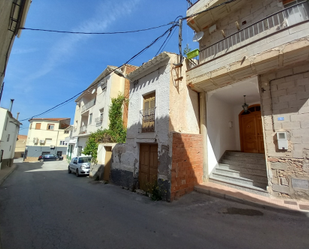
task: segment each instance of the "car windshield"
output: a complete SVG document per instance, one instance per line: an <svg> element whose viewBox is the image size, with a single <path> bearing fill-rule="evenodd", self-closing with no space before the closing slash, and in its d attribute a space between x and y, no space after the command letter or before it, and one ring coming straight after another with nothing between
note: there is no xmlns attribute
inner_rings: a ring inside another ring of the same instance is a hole
<svg viewBox="0 0 309 249"><path fill-rule="evenodd" d="M82 163L91 162L91 157L83 157L79 158L79 161L77 162Z"/></svg>

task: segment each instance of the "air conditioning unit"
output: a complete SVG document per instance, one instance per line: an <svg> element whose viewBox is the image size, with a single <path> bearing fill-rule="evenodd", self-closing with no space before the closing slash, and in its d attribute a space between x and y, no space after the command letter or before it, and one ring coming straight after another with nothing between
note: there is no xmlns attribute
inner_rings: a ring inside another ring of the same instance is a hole
<svg viewBox="0 0 309 249"><path fill-rule="evenodd" d="M40 144L44 144L45 142L45 140L40 140Z"/></svg>
<svg viewBox="0 0 309 249"><path fill-rule="evenodd" d="M33 138L33 143L36 143L34 144L38 143L38 138Z"/></svg>

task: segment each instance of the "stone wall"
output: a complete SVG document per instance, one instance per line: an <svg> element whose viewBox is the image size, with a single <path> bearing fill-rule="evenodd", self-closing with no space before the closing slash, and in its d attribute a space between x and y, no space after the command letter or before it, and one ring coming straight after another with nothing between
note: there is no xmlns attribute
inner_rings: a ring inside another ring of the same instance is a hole
<svg viewBox="0 0 309 249"><path fill-rule="evenodd" d="M171 201L189 192L193 191L195 185L203 182L203 151L202 134L189 134L173 133L172 156L171 183Z"/></svg>
<svg viewBox="0 0 309 249"><path fill-rule="evenodd" d="M277 196L299 199L309 199L309 64L302 65L277 71L277 72L261 76L260 81L262 109L264 132L266 154L269 179L270 192ZM277 132L287 132L288 145L288 149L278 149Z"/></svg>

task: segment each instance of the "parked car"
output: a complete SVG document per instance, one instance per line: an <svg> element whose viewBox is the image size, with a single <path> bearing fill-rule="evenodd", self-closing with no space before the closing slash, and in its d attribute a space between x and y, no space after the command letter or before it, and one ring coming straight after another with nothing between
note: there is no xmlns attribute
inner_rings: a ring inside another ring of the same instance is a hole
<svg viewBox="0 0 309 249"><path fill-rule="evenodd" d="M73 172L75 173L77 177L81 175L89 175L91 162L91 157L89 156L81 156L77 157L74 157L71 161L68 167L68 172L69 174Z"/></svg>
<svg viewBox="0 0 309 249"><path fill-rule="evenodd" d="M63 160L63 157L61 156L56 155L52 154L43 154L45 155L40 155L38 159L38 160L42 162L45 161L50 161Z"/></svg>

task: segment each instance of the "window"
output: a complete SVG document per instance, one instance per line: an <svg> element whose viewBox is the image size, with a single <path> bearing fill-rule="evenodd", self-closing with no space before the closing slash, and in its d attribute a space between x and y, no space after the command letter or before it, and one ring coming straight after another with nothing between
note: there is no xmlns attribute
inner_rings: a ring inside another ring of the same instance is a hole
<svg viewBox="0 0 309 249"><path fill-rule="evenodd" d="M0 162L4 161L3 160L3 158L4 150L0 150Z"/></svg>
<svg viewBox="0 0 309 249"><path fill-rule="evenodd" d="M47 130L54 130L54 124L48 124L47 126Z"/></svg>
<svg viewBox="0 0 309 249"><path fill-rule="evenodd" d="M64 141L60 141L60 145L66 145L68 144Z"/></svg>
<svg viewBox="0 0 309 249"><path fill-rule="evenodd" d="M99 119L100 117L100 122L102 122L103 121L104 109L103 107L101 110L100 108L100 116Z"/></svg>
<svg viewBox="0 0 309 249"><path fill-rule="evenodd" d="M9 142L10 136L10 134L8 134L7 138L7 142Z"/></svg>
<svg viewBox="0 0 309 249"><path fill-rule="evenodd" d="M142 125L142 132L154 132L155 130L155 94L154 92L150 94L144 96L143 101L143 109L142 114L143 112Z"/></svg>
<svg viewBox="0 0 309 249"><path fill-rule="evenodd" d="M69 134L69 130L65 130L64 133L65 134Z"/></svg>
<svg viewBox="0 0 309 249"><path fill-rule="evenodd" d="M51 145L52 143L52 139L50 138L46 138L46 145Z"/></svg>
<svg viewBox="0 0 309 249"><path fill-rule="evenodd" d="M7 130L8 122L8 117L6 115L5 126L5 130Z"/></svg>
<svg viewBox="0 0 309 249"><path fill-rule="evenodd" d="M89 124L93 123L92 122L92 113L90 113L89 116Z"/></svg>
<svg viewBox="0 0 309 249"><path fill-rule="evenodd" d="M35 129L39 129L37 130L41 129L41 123L36 123L35 125Z"/></svg>

